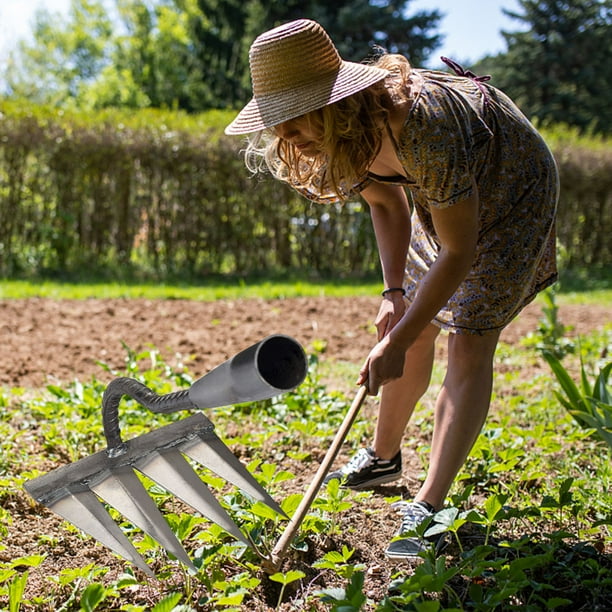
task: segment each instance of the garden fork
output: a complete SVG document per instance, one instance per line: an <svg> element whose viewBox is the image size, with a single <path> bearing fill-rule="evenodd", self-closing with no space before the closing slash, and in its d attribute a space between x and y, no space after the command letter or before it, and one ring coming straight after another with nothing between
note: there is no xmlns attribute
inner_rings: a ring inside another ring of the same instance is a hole
<svg viewBox="0 0 612 612"><path fill-rule="evenodd" d="M136 380L123 377L112 380L103 394L102 409L106 449L29 481L23 486L33 498L147 573L153 575L145 561L112 518L101 500L116 509L131 522L153 538L195 573L194 565L136 474L140 471L238 539L249 545L248 541L191 466L185 457L196 461L283 516L284 512L214 432L214 424L200 413L124 442L120 435L118 409L121 398L127 394L154 413L162 413L215 407L269 398L297 387L306 376L307 366L305 354L301 346L289 336L272 335L238 354L195 382L189 389L160 396Z"/></svg>

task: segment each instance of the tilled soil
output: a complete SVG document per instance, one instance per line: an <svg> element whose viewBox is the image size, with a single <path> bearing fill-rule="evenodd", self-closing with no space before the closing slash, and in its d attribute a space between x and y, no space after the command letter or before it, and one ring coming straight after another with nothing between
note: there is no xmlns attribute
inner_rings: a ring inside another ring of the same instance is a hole
<svg viewBox="0 0 612 612"><path fill-rule="evenodd" d="M247 300L204 302L181 300L108 299L70 300L30 299L0 301L0 386L34 388L86 379L110 380L125 368L128 347L133 354L156 348L167 363L186 363L193 376L200 376L238 352L272 333L292 336L308 350L316 340L326 346L321 358L360 364L374 343L373 321L380 301L377 297L337 298L320 297L277 300ZM69 597L70 587L50 586L49 577L68 567L79 568L91 563L110 569L106 581L124 572L125 564L91 539L69 530L56 515L32 503L25 493L2 499L2 507L9 512L12 519L0 550L0 562L35 554L48 554L41 568L30 569L26 594L28 600L53 590L58 594L57 604ZM418 457L406 452L403 479L368 500L368 512L360 512L358 505L343 514L343 538L333 537L317 544L331 549L345 544L357 551L351 562L366 564L366 593L376 600L385 595L392 569L381 554L397 525L383 497L394 495L409 496L417 487L422 466ZM608 307L560 306L559 319L577 335L601 328L612 320ZM502 341L512 345L537 328L542 309L533 303L502 333ZM287 492L304 492L326 450L311 448L312 462L282 466L297 475L287 486ZM144 580L130 592L129 602L152 606L172 584ZM260 589L261 600L249 602L245 610L274 609L278 591L270 582ZM52 469L40 448L31 451L40 453L40 469ZM370 399L364 409L375 415L375 401ZM26 609L53 610L54 603ZM437 357L444 358L445 349L441 343ZM305 559L294 560L299 568ZM539 367L530 362L525 368ZM324 553L318 549L315 559ZM101 605L100 610L112 610Z"/></svg>
<svg viewBox="0 0 612 612"><path fill-rule="evenodd" d="M0 301L0 385L34 387L91 376L104 377L100 361L115 371L125 368L127 348L136 353L155 347L169 363L178 358L188 361L189 370L196 376L204 374L233 355L270 334L286 334L293 337L308 350L313 341L322 341L326 344L325 358L358 363L363 361L374 344L373 322L379 303L378 297L337 298L316 297L265 301L247 300L204 302L184 300L108 299L52 300L39 298ZM612 319L609 307L569 305L560 307L559 318L577 334L601 327ZM536 304L531 304L502 334L501 341L513 343L537 328L542 309Z"/></svg>

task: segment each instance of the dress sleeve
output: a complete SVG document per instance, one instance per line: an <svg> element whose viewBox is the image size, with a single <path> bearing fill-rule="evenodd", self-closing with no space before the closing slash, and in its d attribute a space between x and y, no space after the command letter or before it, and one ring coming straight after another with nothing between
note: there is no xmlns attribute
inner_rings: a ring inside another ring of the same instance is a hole
<svg viewBox="0 0 612 612"><path fill-rule="evenodd" d="M399 146L402 162L415 184L413 188L418 199L436 208L446 208L472 194L471 165L474 149L490 139L491 133L469 105L444 87L423 90L404 127Z"/></svg>

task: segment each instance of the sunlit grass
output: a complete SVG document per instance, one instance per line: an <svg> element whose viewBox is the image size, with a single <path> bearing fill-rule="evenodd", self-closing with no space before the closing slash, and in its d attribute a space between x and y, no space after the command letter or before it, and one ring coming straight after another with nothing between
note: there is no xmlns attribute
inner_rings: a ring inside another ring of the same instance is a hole
<svg viewBox="0 0 612 612"><path fill-rule="evenodd" d="M7 280L0 283L0 299L20 299L36 297L55 299L128 298L163 299L183 299L203 301L212 301L220 299L272 299L302 297L340 297L378 295L383 287L380 283L372 282L328 282L288 281L276 282L267 280L246 282L229 281L225 284L218 282L208 285L153 284L104 283L68 283L47 281L41 282Z"/></svg>
<svg viewBox="0 0 612 612"><path fill-rule="evenodd" d="M0 299L22 299L36 297L54 299L135 298L152 299L182 299L202 301L213 301L223 299L275 299L305 297L337 297L378 296L383 286L377 281L350 281L344 280L319 282L303 280L276 281L272 280L243 280L230 279L226 281L217 279L213 282L197 284L93 282L77 283L48 281L4 280L0 281ZM559 292L557 296L557 304L583 304L612 305L612 289L592 289L583 291Z"/></svg>

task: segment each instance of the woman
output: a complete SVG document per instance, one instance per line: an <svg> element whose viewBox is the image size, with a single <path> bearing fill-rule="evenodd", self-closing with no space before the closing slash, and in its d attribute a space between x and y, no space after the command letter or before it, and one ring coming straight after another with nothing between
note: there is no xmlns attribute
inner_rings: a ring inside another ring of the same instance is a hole
<svg viewBox="0 0 612 612"><path fill-rule="evenodd" d="M434 357L434 343L441 329L448 331L448 361L446 375L437 399L430 462L425 480L411 503L404 504L399 536L411 535L393 539L385 553L391 558L415 557L428 543L416 535L414 529L440 509L486 418L491 398L494 355L500 332L538 292L556 280L554 222L559 182L554 161L542 138L507 96L444 57L457 74L413 69L404 57L383 54L373 66L343 61L325 31L315 21L297 20L264 33L254 41L249 54L254 97L226 129L227 134L252 134L246 153L246 165L254 171L265 168L316 202L344 201L358 193L368 202L379 251L385 289L376 320L378 340L360 371L358 384L368 384L368 393L375 396L382 387L376 430L371 448L361 449L343 468L328 475L357 490L401 478L401 441L414 407L429 385Z"/></svg>

